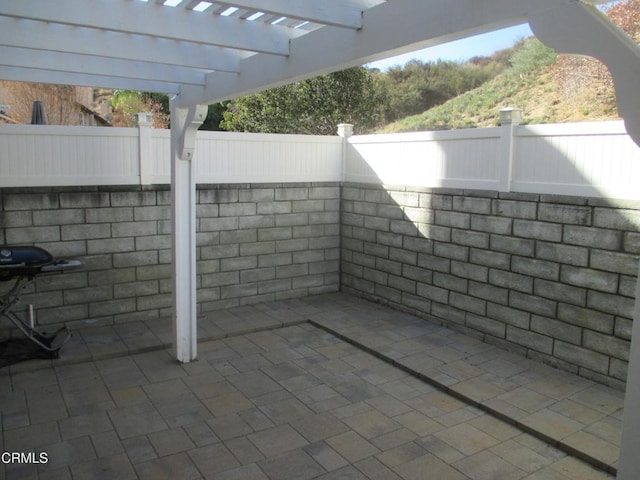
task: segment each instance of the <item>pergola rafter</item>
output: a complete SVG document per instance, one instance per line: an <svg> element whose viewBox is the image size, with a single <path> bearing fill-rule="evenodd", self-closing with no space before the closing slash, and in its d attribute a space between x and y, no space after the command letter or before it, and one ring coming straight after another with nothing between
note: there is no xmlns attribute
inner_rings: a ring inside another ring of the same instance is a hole
<svg viewBox="0 0 640 480"><path fill-rule="evenodd" d="M253 53L223 47L197 44L157 37L131 34L123 35L119 33L101 29L72 26L6 17L0 17L0 46L24 48L35 51L68 53L97 58L113 58L130 61L173 66L177 69L182 68L195 68L209 71L213 70L239 73L239 61ZM38 35L24 34L36 30Z"/></svg>
<svg viewBox="0 0 640 480"><path fill-rule="evenodd" d="M344 1L340 0L325 0L321 2L292 2L285 4L278 0L233 0L229 1L217 1L216 4L248 10L243 16L250 16L257 12L267 13L310 22L347 28L358 29L362 27L362 12L366 5L355 0Z"/></svg>
<svg viewBox="0 0 640 480"><path fill-rule="evenodd" d="M64 0L65 7L60 9L60 3L47 0L31 0L27 2L2 1L2 16L70 26L87 27L127 35L143 35L205 45L213 45L222 47L276 55L287 55L289 51L289 40L297 35L286 27L255 22L251 22L179 8L138 1L70 0Z"/></svg>
<svg viewBox="0 0 640 480"><path fill-rule="evenodd" d="M165 64L123 60L115 58L108 58L57 52L35 52L25 48L7 47L3 53L3 60L8 61L12 66L21 68L28 69L35 59L40 70L60 71L59 65L64 65L66 73L73 74L89 74L104 77L124 78L135 81L152 81L156 79L161 79L165 82L176 85L186 85L201 86L205 78L205 71L191 68L174 68Z"/></svg>
<svg viewBox="0 0 640 480"><path fill-rule="evenodd" d="M74 81L71 85L90 86L95 86L108 85L108 88L140 91L149 92L174 92L180 90L181 86L178 84L160 80L143 80L124 77L107 76L107 77L96 74L82 73L74 73ZM69 72L64 71L49 70L38 68L24 68L16 66L10 66L8 67L0 65L3 80L18 81L25 81L27 77L29 82L57 84L69 84Z"/></svg>

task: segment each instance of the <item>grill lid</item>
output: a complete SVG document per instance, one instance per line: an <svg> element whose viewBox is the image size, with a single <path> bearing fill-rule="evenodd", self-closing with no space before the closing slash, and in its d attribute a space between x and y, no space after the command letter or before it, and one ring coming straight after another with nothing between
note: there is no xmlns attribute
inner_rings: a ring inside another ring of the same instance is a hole
<svg viewBox="0 0 640 480"><path fill-rule="evenodd" d="M32 266L45 264L53 261L53 257L45 250L41 248L32 246L0 246L0 267L10 268L12 266Z"/></svg>

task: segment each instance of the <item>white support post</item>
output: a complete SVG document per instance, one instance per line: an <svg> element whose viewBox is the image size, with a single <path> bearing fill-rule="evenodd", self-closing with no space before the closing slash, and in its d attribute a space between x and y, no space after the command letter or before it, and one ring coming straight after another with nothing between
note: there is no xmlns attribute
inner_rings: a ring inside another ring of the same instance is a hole
<svg viewBox="0 0 640 480"><path fill-rule="evenodd" d="M151 131L153 124L152 113L140 112L137 116L138 137L139 147L138 151L139 157L139 163L140 185L147 185L152 183L151 177L153 170L153 164L151 142Z"/></svg>
<svg viewBox="0 0 640 480"><path fill-rule="evenodd" d="M511 191L513 176L513 171L515 155L515 128L521 123L521 110L509 107L500 110L500 115L499 119L502 131L500 140L502 161L500 171L500 191L505 192Z"/></svg>
<svg viewBox="0 0 640 480"><path fill-rule="evenodd" d="M184 108L177 105L178 97L173 97L170 102L171 112L171 143L172 231L173 263L173 323L175 338L174 351L177 360L184 363L194 360L197 355L197 314L196 291L196 198L194 158L196 133L198 128L206 118L207 105L200 105Z"/></svg>
<svg viewBox="0 0 640 480"><path fill-rule="evenodd" d="M636 480L640 471L640 458L639 454L640 436L640 311L640 264L636 283L635 304L630 351L622 425L622 436L617 479L622 480Z"/></svg>

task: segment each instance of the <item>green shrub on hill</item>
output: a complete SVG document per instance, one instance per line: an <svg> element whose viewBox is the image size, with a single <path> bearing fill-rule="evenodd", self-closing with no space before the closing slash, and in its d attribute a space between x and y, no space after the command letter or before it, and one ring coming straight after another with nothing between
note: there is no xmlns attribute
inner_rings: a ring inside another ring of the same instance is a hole
<svg viewBox="0 0 640 480"><path fill-rule="evenodd" d="M554 122L607 119L616 117L615 100L610 96L600 93L600 99L596 102L590 90L582 92L578 96L575 91L570 101L562 84L557 79L556 53L534 38L529 38L516 44L509 59L509 67L490 81L447 102L416 115L410 116L379 129L381 133L484 127L496 126L498 122L499 110L505 107L515 106L523 110L523 123L550 123Z"/></svg>

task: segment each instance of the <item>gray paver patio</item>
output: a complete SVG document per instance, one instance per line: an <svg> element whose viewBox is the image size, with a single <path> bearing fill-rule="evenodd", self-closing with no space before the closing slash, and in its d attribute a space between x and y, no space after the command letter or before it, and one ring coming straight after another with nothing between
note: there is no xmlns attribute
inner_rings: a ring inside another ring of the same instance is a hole
<svg viewBox="0 0 640 480"><path fill-rule="evenodd" d="M77 332L57 360L25 362L0 370L3 451L48 452L47 464L3 464L0 471L6 479L65 478L79 479L110 478L267 479L398 479L431 478L452 479L605 479L615 470L619 449L623 393L518 356L414 316L343 294L331 294L221 311L219 326L214 312L205 317L197 362L177 364L166 349L166 326L140 324Z"/></svg>

